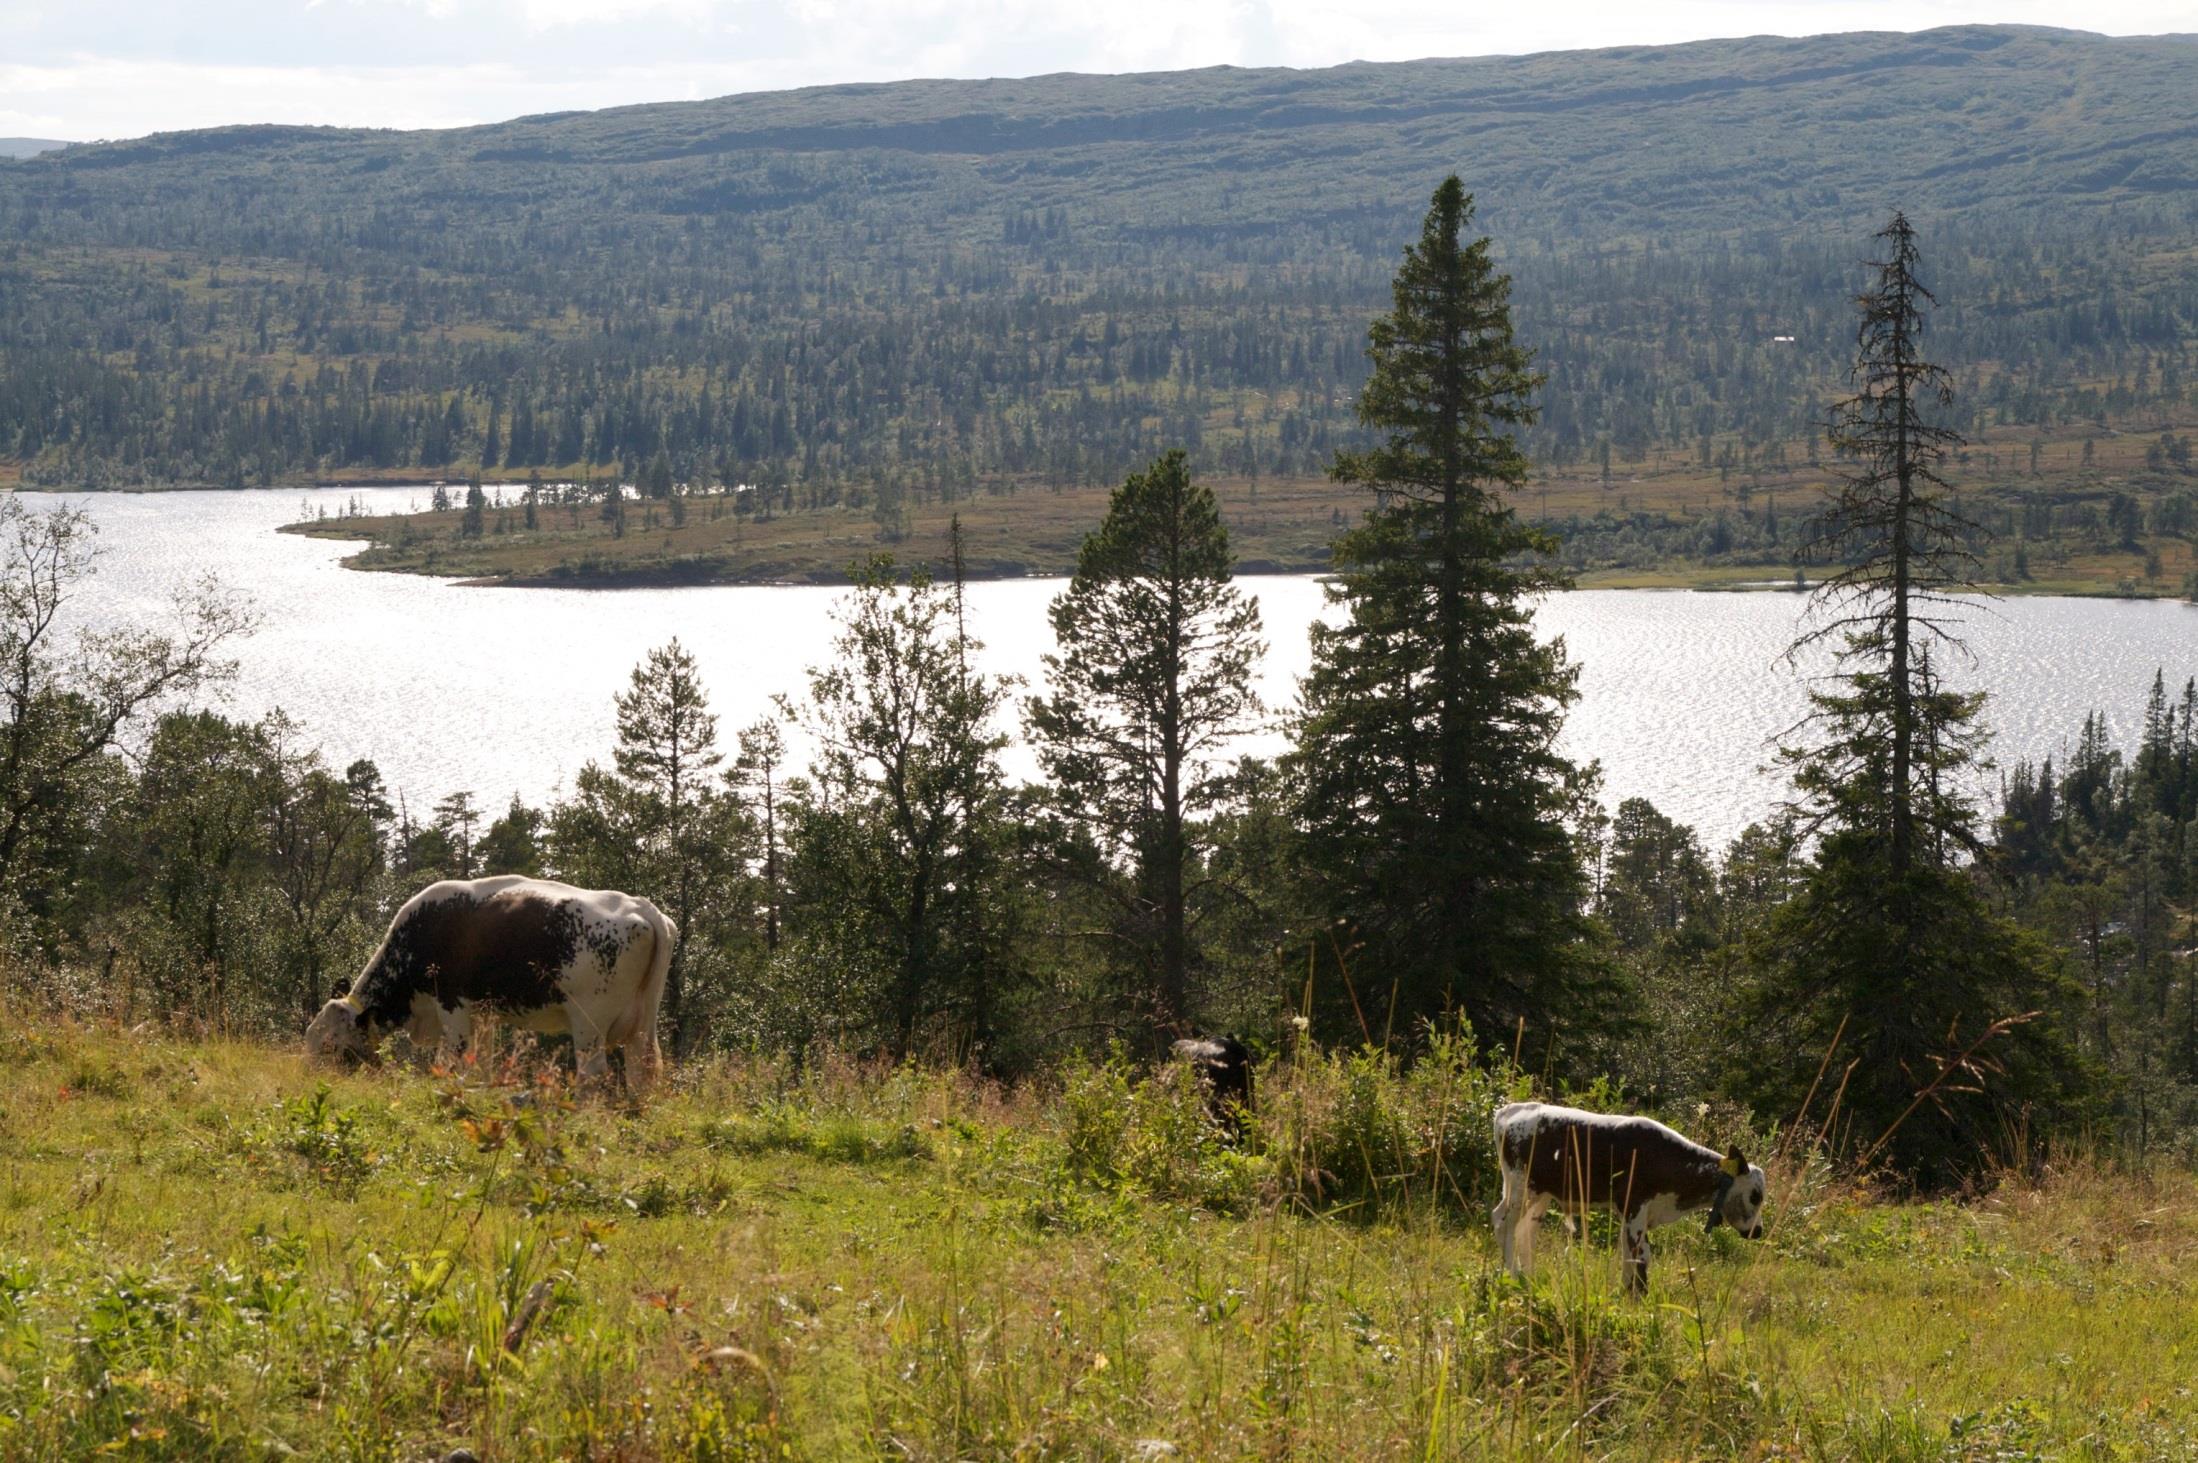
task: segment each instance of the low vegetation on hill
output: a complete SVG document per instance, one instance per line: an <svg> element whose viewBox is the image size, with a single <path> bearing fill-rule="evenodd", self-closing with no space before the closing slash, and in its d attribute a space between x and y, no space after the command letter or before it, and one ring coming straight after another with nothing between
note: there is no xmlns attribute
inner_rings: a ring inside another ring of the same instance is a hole
<svg viewBox="0 0 2198 1463"><path fill-rule="evenodd" d="M1011 1090L924 1068L712 1060L681 1068L669 1093L643 1107L573 1093L540 1066L491 1057L450 1070L315 1071L287 1047L131 1032L17 1002L0 1037L0 1457L426 1459L463 1445L484 1459L1463 1458L2004 1460L2069 1456L2164 1459L2198 1450L2187 1347L2198 1318L2198 1185L2183 1172L2110 1172L2071 1154L1962 1203L1888 1204L1831 1175L1798 1143L1772 1144L1769 1236L1757 1245L1683 1224L1658 1232L1659 1268L1645 1303L1621 1298L1609 1233L1572 1248L1552 1223L1530 1283L1502 1276L1487 1229L1491 1079L1452 1059L1399 1073L1377 1056L1303 1049L1261 1071L1262 1110L1241 1150L1219 1144L1187 1083L1086 1064ZM1736 1112L1673 1113L1696 1137L1741 1136Z"/></svg>

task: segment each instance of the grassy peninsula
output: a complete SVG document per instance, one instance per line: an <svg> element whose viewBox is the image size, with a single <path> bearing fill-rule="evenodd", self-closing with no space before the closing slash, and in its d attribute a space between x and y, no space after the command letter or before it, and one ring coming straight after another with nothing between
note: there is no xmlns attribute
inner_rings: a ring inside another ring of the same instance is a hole
<svg viewBox="0 0 2198 1463"><path fill-rule="evenodd" d="M610 587L717 583L842 582L851 563L884 550L906 563L944 565L951 519L962 519L967 571L977 577L1064 574L1072 570L1078 545L1104 514L1111 485L1052 486L1003 478L969 495L904 497L889 514L863 493L788 511L758 509L756 493L696 490L678 505L629 497L622 525L606 520L600 495L572 489L536 508L535 528L526 527L523 481L490 482L478 532L467 532L463 484L450 484L451 509L386 515L334 516L297 523L285 531L363 543L349 567L523 586ZM1996 531L1983 576L2006 592L2157 597L2186 595L2198 563L2189 534L2198 527L2198 476L2166 459L2155 431L2105 431L2086 425L2049 435L2002 429L1980 439L1954 471L1983 521ZM1663 452L1600 472L1547 469L1514 501L1521 515L1545 523L1563 538L1565 562L1584 587L1724 587L1791 581L1805 520L1829 478L1795 441L1787 468L1736 473ZM1321 477L1211 477L1243 572L1317 572L1328 568L1328 543L1365 505L1355 491Z"/></svg>

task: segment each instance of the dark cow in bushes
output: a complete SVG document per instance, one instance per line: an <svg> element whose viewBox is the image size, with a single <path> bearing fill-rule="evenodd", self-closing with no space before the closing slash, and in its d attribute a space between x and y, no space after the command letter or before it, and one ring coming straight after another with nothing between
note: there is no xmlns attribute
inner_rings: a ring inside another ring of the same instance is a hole
<svg viewBox="0 0 2198 1463"><path fill-rule="evenodd" d="M603 1075L612 1049L620 1052L628 1081L644 1088L661 1072L656 1021L677 936L673 923L648 900L614 891L593 891L533 878L504 876L431 884L399 909L380 947L348 991L340 991L308 1025L305 1044L311 1053L364 1059L382 1038L401 1028L421 1047L466 1045L478 1016L489 1014L520 1029L571 1035L578 1074L584 1079Z"/></svg>
<svg viewBox="0 0 2198 1463"><path fill-rule="evenodd" d="M1650 1253L1646 1231L1690 1213L1708 1210L1708 1228L1727 1223L1746 1238L1761 1238L1766 1179L1762 1169L1748 1163L1737 1145L1724 1156L1647 1117L1593 1113L1539 1102L1505 1104L1494 1116L1494 1136L1502 1177L1502 1197L1491 1214L1505 1266L1517 1274L1531 1267L1534 1227L1554 1204L1570 1218L1606 1205L1622 1218L1623 1276L1628 1290L1645 1291Z"/></svg>
<svg viewBox="0 0 2198 1463"><path fill-rule="evenodd" d="M1253 1109L1252 1055L1246 1044L1234 1036L1200 1037L1177 1040L1172 1050L1197 1076L1210 1118L1232 1136L1241 1136L1242 1117Z"/></svg>

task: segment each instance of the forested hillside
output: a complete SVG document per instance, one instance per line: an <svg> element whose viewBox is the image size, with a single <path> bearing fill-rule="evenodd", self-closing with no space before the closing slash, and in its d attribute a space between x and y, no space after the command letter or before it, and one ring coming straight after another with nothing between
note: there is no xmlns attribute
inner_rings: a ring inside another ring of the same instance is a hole
<svg viewBox="0 0 2198 1463"><path fill-rule="evenodd" d="M1368 318L1432 179L1459 170L1515 284L1516 317L1549 376L1528 450L1544 466L1641 462L1657 451L1744 472L1805 456L1846 357L1858 242L1897 203L1928 232L1944 311L1934 349L1956 368L1963 427L2188 424L2198 300L2198 40L1969 27L1456 61L838 87L550 116L440 133L248 126L83 147L0 165L0 462L30 484L253 483L456 470L638 473L662 452L678 477L768 483L787 503L896 506L1024 482L1107 483L1165 446L1187 446L1200 469L1240 476L1315 475L1350 438Z"/></svg>

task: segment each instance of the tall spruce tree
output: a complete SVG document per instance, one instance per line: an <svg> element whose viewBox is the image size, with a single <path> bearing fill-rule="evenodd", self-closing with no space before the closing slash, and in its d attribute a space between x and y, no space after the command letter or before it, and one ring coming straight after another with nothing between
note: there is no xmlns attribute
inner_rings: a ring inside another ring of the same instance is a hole
<svg viewBox="0 0 2198 1463"><path fill-rule="evenodd" d="M1531 620L1533 599L1565 581L1541 562L1555 542L1517 517L1505 498L1529 477L1516 434L1535 417L1530 398L1540 379L1512 330L1508 278L1493 267L1488 238L1468 239L1472 200L1455 176L1444 181L1394 281L1394 308L1370 328L1371 375L1358 408L1377 445L1338 457L1332 474L1372 493L1365 520L1336 541L1330 598L1340 617L1313 630L1313 667L1304 684L1293 764L1301 793L1307 854L1332 915L1356 931L1359 1013L1400 1033L1450 1010L1464 1013L1483 1034L1507 1033L1523 1018L1547 1041L1557 1025L1592 1025L1612 1004L1594 997L1607 969L1586 951L1585 880L1567 820L1592 792L1592 774L1568 762L1554 746L1577 677L1560 643L1538 641Z"/></svg>
<svg viewBox="0 0 2198 1463"><path fill-rule="evenodd" d="M1833 493L1805 546L1805 557L1837 566L1812 597L1819 622L1795 641L1794 653L1819 642L1832 642L1856 700L1842 709L1818 702L1828 719L1866 732L1865 740L1831 742L1885 762L1877 787L1889 870L1898 877L1921 857L1944 858L1939 843L1968 836L1968 805L1943 802L1949 768L1931 758L1926 742L1970 725L1980 704L1958 698L1930 703L1926 661L1933 646L1962 651L1949 626L1963 591L1974 589L1979 559L1972 546L1982 530L1965 515L1938 468L1963 440L1937 417L1952 401L1950 375L1922 354L1927 308L1936 302L1918 278L1919 253L1913 228L1898 212L1876 238L1884 248L1873 287L1859 298L1853 394L1834 405L1827 438L1841 464ZM1832 780L1849 783L1856 768L1834 764ZM1813 755L1804 765L1825 766L1825 755ZM1965 753L1949 746L1957 766Z"/></svg>
<svg viewBox="0 0 2198 1463"><path fill-rule="evenodd" d="M1834 1140L1844 1149L1926 1186L1946 1185L2004 1156L2009 1135L2063 1116L2078 1084L2062 1029L2069 996L2044 948L1987 906L1964 856L1981 848L1968 784L1982 751L1981 696L1945 686L1939 665L1966 649L1951 628L1977 565L1976 533L1936 469L1961 440L1939 417L1951 400L1949 375L1922 353L1930 293L1920 281L1914 229L1899 213L1882 232L1873 288L1860 296L1853 395L1835 405L1828 438L1845 466L1809 543L1814 556L1839 566L1816 592L1817 623L1796 641L1792 652L1831 640L1838 673L1811 694L1810 741L1780 754L1794 777L1802 828L1819 839L1802 887L1753 933L1757 983L1729 1043L1748 1096L1779 1116L1832 1117L1798 1112L1822 1053L1846 1067Z"/></svg>
<svg viewBox="0 0 2198 1463"><path fill-rule="evenodd" d="M1027 704L1030 736L1071 820L1093 837L1111 874L1128 871L1113 893L1122 917L1112 932L1141 975L1129 1001L1158 1033L1180 1033L1192 1010L1191 975L1199 960L1193 919L1203 814L1214 808L1226 784L1221 752L1259 710L1250 682L1261 654L1258 606L1234 588L1228 535L1212 492L1193 479L1184 452L1171 450L1114 493L1106 518L1081 546L1075 577L1049 609L1058 649L1044 659L1051 693Z"/></svg>

